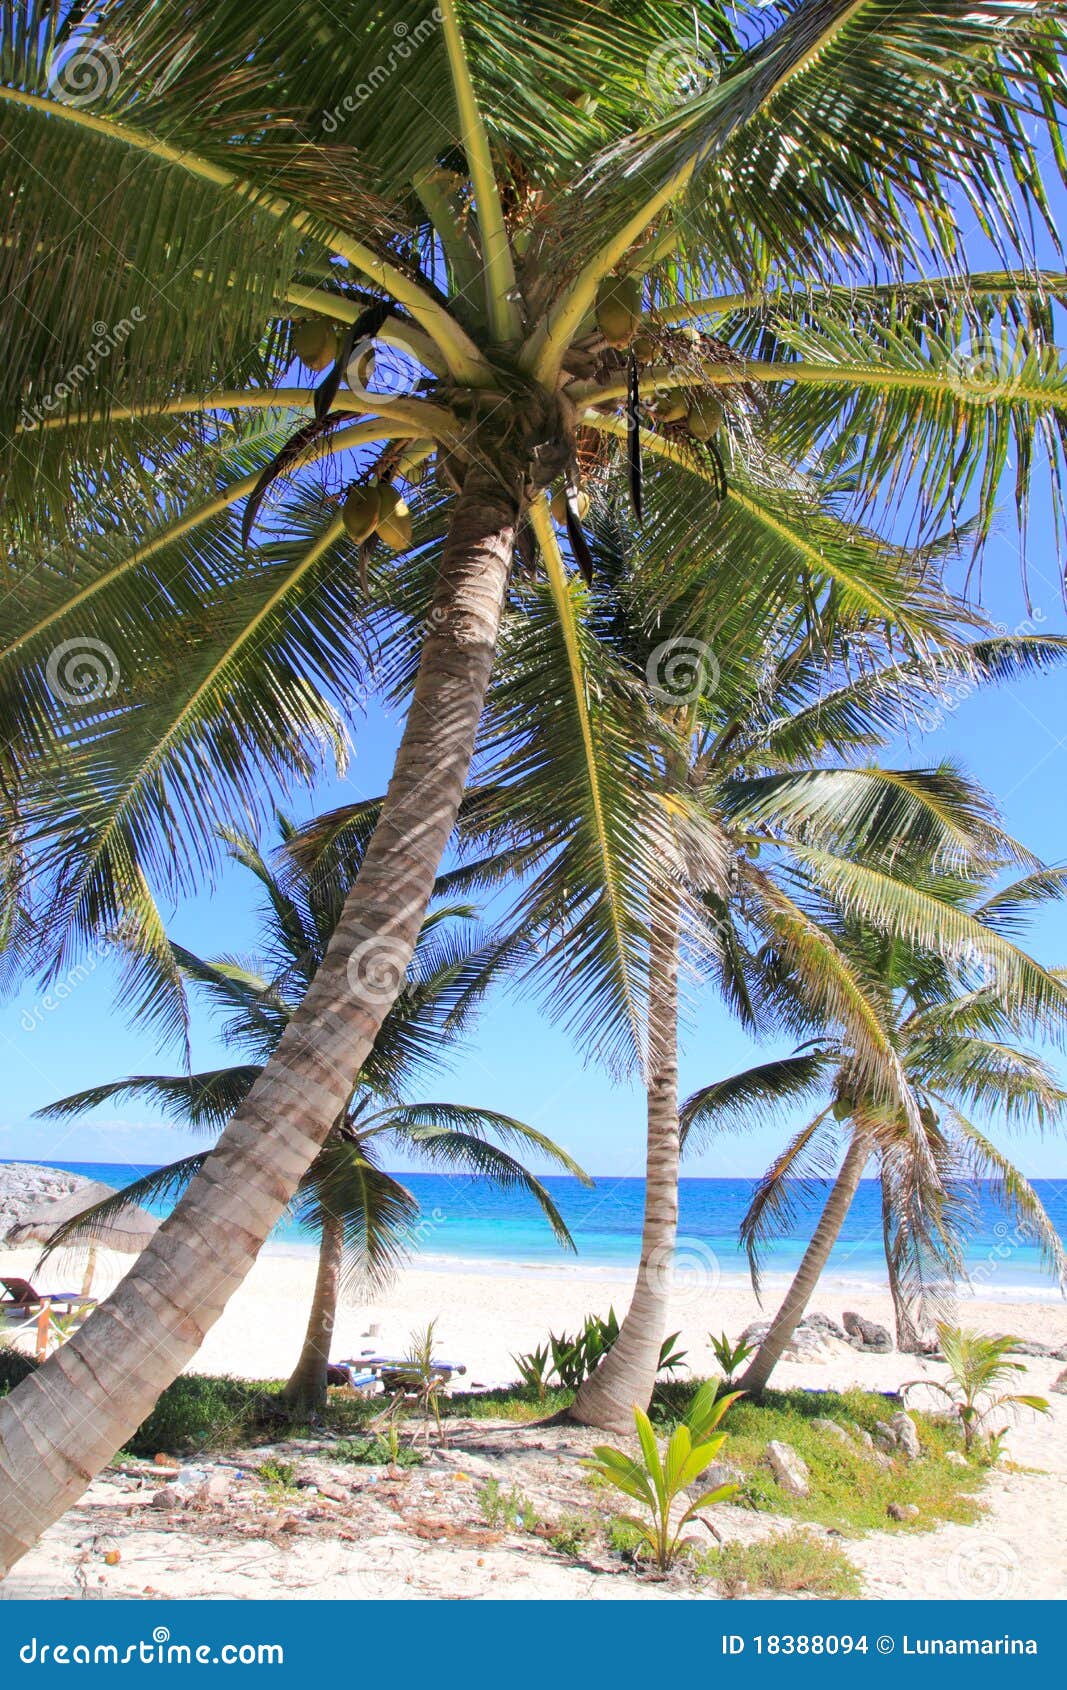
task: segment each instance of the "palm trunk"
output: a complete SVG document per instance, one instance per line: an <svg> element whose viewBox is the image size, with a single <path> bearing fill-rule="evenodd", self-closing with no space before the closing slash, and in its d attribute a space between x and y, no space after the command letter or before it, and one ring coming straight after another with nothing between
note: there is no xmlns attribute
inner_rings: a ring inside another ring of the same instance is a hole
<svg viewBox="0 0 1067 1690"><path fill-rule="evenodd" d="M672 892L658 892L653 901L650 957L649 1050L647 1097L647 1143L646 1188L641 1255L632 1299L615 1344L596 1370L582 1385L567 1417L612 1432L633 1432L633 1406L647 1408L655 1383L669 1310L670 1268L676 1241L678 1208L679 1143L677 1047L679 928L677 901Z"/></svg>
<svg viewBox="0 0 1067 1690"><path fill-rule="evenodd" d="M912 1315L910 1304L900 1280L899 1264L893 1242L892 1206L884 1177L881 1184L883 1244L887 1267L889 1286L893 1303L897 1349L902 1353L920 1354L925 1351Z"/></svg>
<svg viewBox="0 0 1067 1690"><path fill-rule="evenodd" d="M116 1290L49 1362L0 1403L0 1573L5 1572L80 1495L93 1476L141 1423L163 1389L191 1359L246 1274L344 1105L408 965L463 793L500 625L519 503L519 475L493 475L478 463L468 471L446 542L412 702L379 823L322 964L272 1058L186 1194Z"/></svg>
<svg viewBox="0 0 1067 1690"><path fill-rule="evenodd" d="M322 1226L316 1279L306 1333L300 1357L283 1393L284 1401L295 1410L305 1412L322 1408L327 1400L327 1369L334 1330L340 1285L345 1224L341 1218L327 1214Z"/></svg>
<svg viewBox="0 0 1067 1690"><path fill-rule="evenodd" d="M857 1191L871 1151L871 1141L865 1134L855 1133L813 1235L783 1302L756 1355L739 1382L738 1388L754 1396L761 1394L803 1315L829 1257Z"/></svg>

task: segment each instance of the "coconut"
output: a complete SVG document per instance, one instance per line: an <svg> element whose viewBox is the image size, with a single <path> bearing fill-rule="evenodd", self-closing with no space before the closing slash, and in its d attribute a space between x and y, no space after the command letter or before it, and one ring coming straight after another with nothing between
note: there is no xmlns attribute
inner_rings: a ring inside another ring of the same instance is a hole
<svg viewBox="0 0 1067 1690"><path fill-rule="evenodd" d="M295 326L292 336L292 348L295 355L314 372L324 370L336 360L339 345L337 333L333 326L321 319L311 319Z"/></svg>
<svg viewBox="0 0 1067 1690"><path fill-rule="evenodd" d="M598 293L595 311L597 324L608 343L617 348L628 347L636 332L641 319L641 283L635 277L611 277L603 282Z"/></svg>
<svg viewBox="0 0 1067 1690"><path fill-rule="evenodd" d="M567 502L565 489L560 489L553 495L550 505L551 514L559 526L565 526L567 518ZM575 505L579 521L583 521L588 513L590 502L589 495L583 487L579 487L576 492L575 499Z"/></svg>
<svg viewBox="0 0 1067 1690"><path fill-rule="evenodd" d="M745 847L747 856L752 860L756 860L760 856L761 846L759 841L749 840Z"/></svg>
<svg viewBox="0 0 1067 1690"><path fill-rule="evenodd" d="M379 488L378 531L381 538L393 551L402 551L411 546L413 537L412 519L409 507L401 495L391 486L384 484Z"/></svg>
<svg viewBox="0 0 1067 1690"><path fill-rule="evenodd" d="M720 401L712 395L697 394L690 398L686 417L688 431L693 438L703 441L711 439L719 430L723 417L723 409Z"/></svg>
<svg viewBox="0 0 1067 1690"><path fill-rule="evenodd" d="M361 543L368 540L378 526L379 508L378 488L371 486L353 485L349 490L343 503L342 516L346 532L354 542Z"/></svg>
<svg viewBox="0 0 1067 1690"><path fill-rule="evenodd" d="M673 389L656 399L656 416L659 421L665 423L679 422L687 416L689 400L685 390Z"/></svg>
<svg viewBox="0 0 1067 1690"><path fill-rule="evenodd" d="M657 349L655 343L648 334L639 334L633 339L632 350L639 363L648 363L654 359Z"/></svg>
<svg viewBox="0 0 1067 1690"><path fill-rule="evenodd" d="M838 1122L843 1122L851 1115L854 1105L852 1098L843 1094L836 1099L832 1107L833 1118Z"/></svg>

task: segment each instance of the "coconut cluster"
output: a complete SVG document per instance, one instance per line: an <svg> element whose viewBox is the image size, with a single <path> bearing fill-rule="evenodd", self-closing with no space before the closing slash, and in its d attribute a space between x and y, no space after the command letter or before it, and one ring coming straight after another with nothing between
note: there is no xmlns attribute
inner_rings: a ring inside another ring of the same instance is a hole
<svg viewBox="0 0 1067 1690"><path fill-rule="evenodd" d="M393 551L403 551L411 546L413 538L412 516L408 505L400 493L387 482L373 485L353 485L346 495L342 509L342 518L347 535L356 543L362 544L376 534Z"/></svg>

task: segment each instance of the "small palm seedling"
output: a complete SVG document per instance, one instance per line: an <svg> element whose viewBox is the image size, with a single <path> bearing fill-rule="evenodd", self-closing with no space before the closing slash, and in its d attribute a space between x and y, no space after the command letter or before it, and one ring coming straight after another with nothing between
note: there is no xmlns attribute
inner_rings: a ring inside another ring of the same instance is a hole
<svg viewBox="0 0 1067 1690"><path fill-rule="evenodd" d="M672 1433L662 1457L649 1417L635 1404L634 1417L641 1453L640 1460L613 1446L599 1445L585 1466L646 1509L648 1519L623 1514L620 1519L638 1533L641 1545L649 1551L658 1569L665 1572L672 1566L682 1546L685 1527L713 1505L734 1493L738 1486L729 1483L712 1488L689 1502L676 1525L672 1527L673 1504L701 1477L716 1458L728 1434L711 1435L740 1392L717 1398L717 1381L708 1381L698 1389L686 1418Z"/></svg>
<svg viewBox="0 0 1067 1690"><path fill-rule="evenodd" d="M541 1346L529 1352L512 1355L512 1359L517 1369L522 1384L536 1391L539 1403L544 1403L553 1369L553 1359L548 1346Z"/></svg>
<svg viewBox="0 0 1067 1690"><path fill-rule="evenodd" d="M708 1339L718 1364L723 1371L723 1383L726 1389L730 1389L733 1385L735 1373L755 1350L756 1346L747 1343L742 1339L734 1345L724 1331L718 1338L709 1332Z"/></svg>
<svg viewBox="0 0 1067 1690"><path fill-rule="evenodd" d="M547 1346L512 1357L523 1383L536 1389L541 1401L554 1378L560 1388L577 1391L608 1354L618 1339L620 1327L615 1310L611 1307L606 1318L587 1314L582 1329L575 1335L549 1333ZM683 1363L686 1352L675 1348L679 1332L667 1336L661 1345L658 1372L673 1372Z"/></svg>
<svg viewBox="0 0 1067 1690"><path fill-rule="evenodd" d="M383 1370L382 1381L386 1391L392 1393L391 1402L383 1417L393 1427L404 1411L409 1399L414 1399L414 1406L422 1412L424 1434L428 1436L430 1419L434 1421L439 1441L445 1442L439 1400L445 1377L432 1360L436 1322L431 1320L424 1329L413 1331L410 1338L408 1353L399 1365ZM416 1432L411 1442L418 1441Z"/></svg>
<svg viewBox="0 0 1067 1690"><path fill-rule="evenodd" d="M1016 1374L1024 1371L1024 1363L1011 1359L1019 1350L1019 1341L1016 1337L984 1335L941 1323L937 1328L940 1349L949 1368L949 1377L946 1382L931 1380L911 1380L902 1385L902 1394L919 1385L925 1385L946 1397L959 1418L963 1432L965 1449L970 1454L986 1420L998 1410L1024 1406L1045 1414L1050 1413L1050 1403L1037 1395L1005 1392L999 1389ZM1007 1426L985 1434L989 1450L998 1453Z"/></svg>

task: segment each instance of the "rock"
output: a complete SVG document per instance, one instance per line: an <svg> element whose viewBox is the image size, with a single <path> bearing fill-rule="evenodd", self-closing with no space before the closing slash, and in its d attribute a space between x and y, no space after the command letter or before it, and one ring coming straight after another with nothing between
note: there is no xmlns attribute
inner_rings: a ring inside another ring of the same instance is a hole
<svg viewBox="0 0 1067 1690"><path fill-rule="evenodd" d="M872 1353L889 1353L893 1348L892 1338L886 1328L868 1320L853 1311L846 1311L843 1315L843 1325L853 1348Z"/></svg>
<svg viewBox="0 0 1067 1690"><path fill-rule="evenodd" d="M913 1420L906 1412L901 1411L894 1415L889 1424L896 1436L897 1445L909 1461L921 1459L922 1451L917 1429Z"/></svg>
<svg viewBox="0 0 1067 1690"><path fill-rule="evenodd" d="M783 1352L783 1359L794 1361L800 1360L812 1362L824 1361L831 1352L826 1334L821 1327L812 1325L806 1320L799 1322ZM764 1341L772 1323L763 1321L750 1324L741 1335L740 1342L758 1346Z"/></svg>
<svg viewBox="0 0 1067 1690"><path fill-rule="evenodd" d="M887 1454L897 1453L898 1445L895 1430L884 1421L877 1421L873 1437L874 1444L877 1448Z"/></svg>
<svg viewBox="0 0 1067 1690"><path fill-rule="evenodd" d="M946 1461L952 1465L964 1468L969 1468L970 1464L965 1456L962 1452L954 1450L949 1450L945 1456Z"/></svg>
<svg viewBox="0 0 1067 1690"><path fill-rule="evenodd" d="M844 1427L831 1419L820 1417L816 1417L811 1421L811 1425L836 1441L845 1445L850 1445L852 1441Z"/></svg>
<svg viewBox="0 0 1067 1690"><path fill-rule="evenodd" d="M890 1518L899 1521L907 1521L918 1518L920 1511L916 1504L903 1504L893 1501L888 1504L886 1512Z"/></svg>
<svg viewBox="0 0 1067 1690"><path fill-rule="evenodd" d="M164 1453L157 1453L153 1458L153 1465L156 1467L177 1470L180 1464L174 1456Z"/></svg>
<svg viewBox="0 0 1067 1690"><path fill-rule="evenodd" d="M713 1463L706 1469L697 1482L702 1491L714 1489L727 1484L741 1485L745 1476L743 1470L727 1460Z"/></svg>
<svg viewBox="0 0 1067 1690"><path fill-rule="evenodd" d="M1065 1368L1051 1384L1050 1389L1054 1392L1061 1394L1067 1394L1067 1368Z"/></svg>
<svg viewBox="0 0 1067 1690"><path fill-rule="evenodd" d="M173 1509L179 1506L181 1499L177 1490L171 1486L163 1486L154 1493L151 1499L151 1507L158 1509Z"/></svg>
<svg viewBox="0 0 1067 1690"><path fill-rule="evenodd" d="M1016 1342L1013 1347L1013 1352L1018 1355L1039 1358L1050 1358L1055 1357L1056 1352L1049 1346L1036 1341L1026 1340Z"/></svg>
<svg viewBox="0 0 1067 1690"><path fill-rule="evenodd" d="M854 1422L848 1422L847 1429L855 1439L861 1443L868 1450L874 1451L874 1441L871 1434L864 1428Z"/></svg>
<svg viewBox="0 0 1067 1690"><path fill-rule="evenodd" d="M776 1481L783 1490L796 1497L807 1497L810 1493L809 1472L805 1463L792 1447L777 1440L770 1440L766 1450L766 1459Z"/></svg>
<svg viewBox="0 0 1067 1690"><path fill-rule="evenodd" d="M802 1323L810 1328L814 1328L844 1344L848 1341L846 1333L839 1324L826 1314L819 1312L806 1314Z"/></svg>
<svg viewBox="0 0 1067 1690"><path fill-rule="evenodd" d="M872 1448L867 1458L882 1471L893 1471L893 1464L891 1457L880 1449Z"/></svg>

